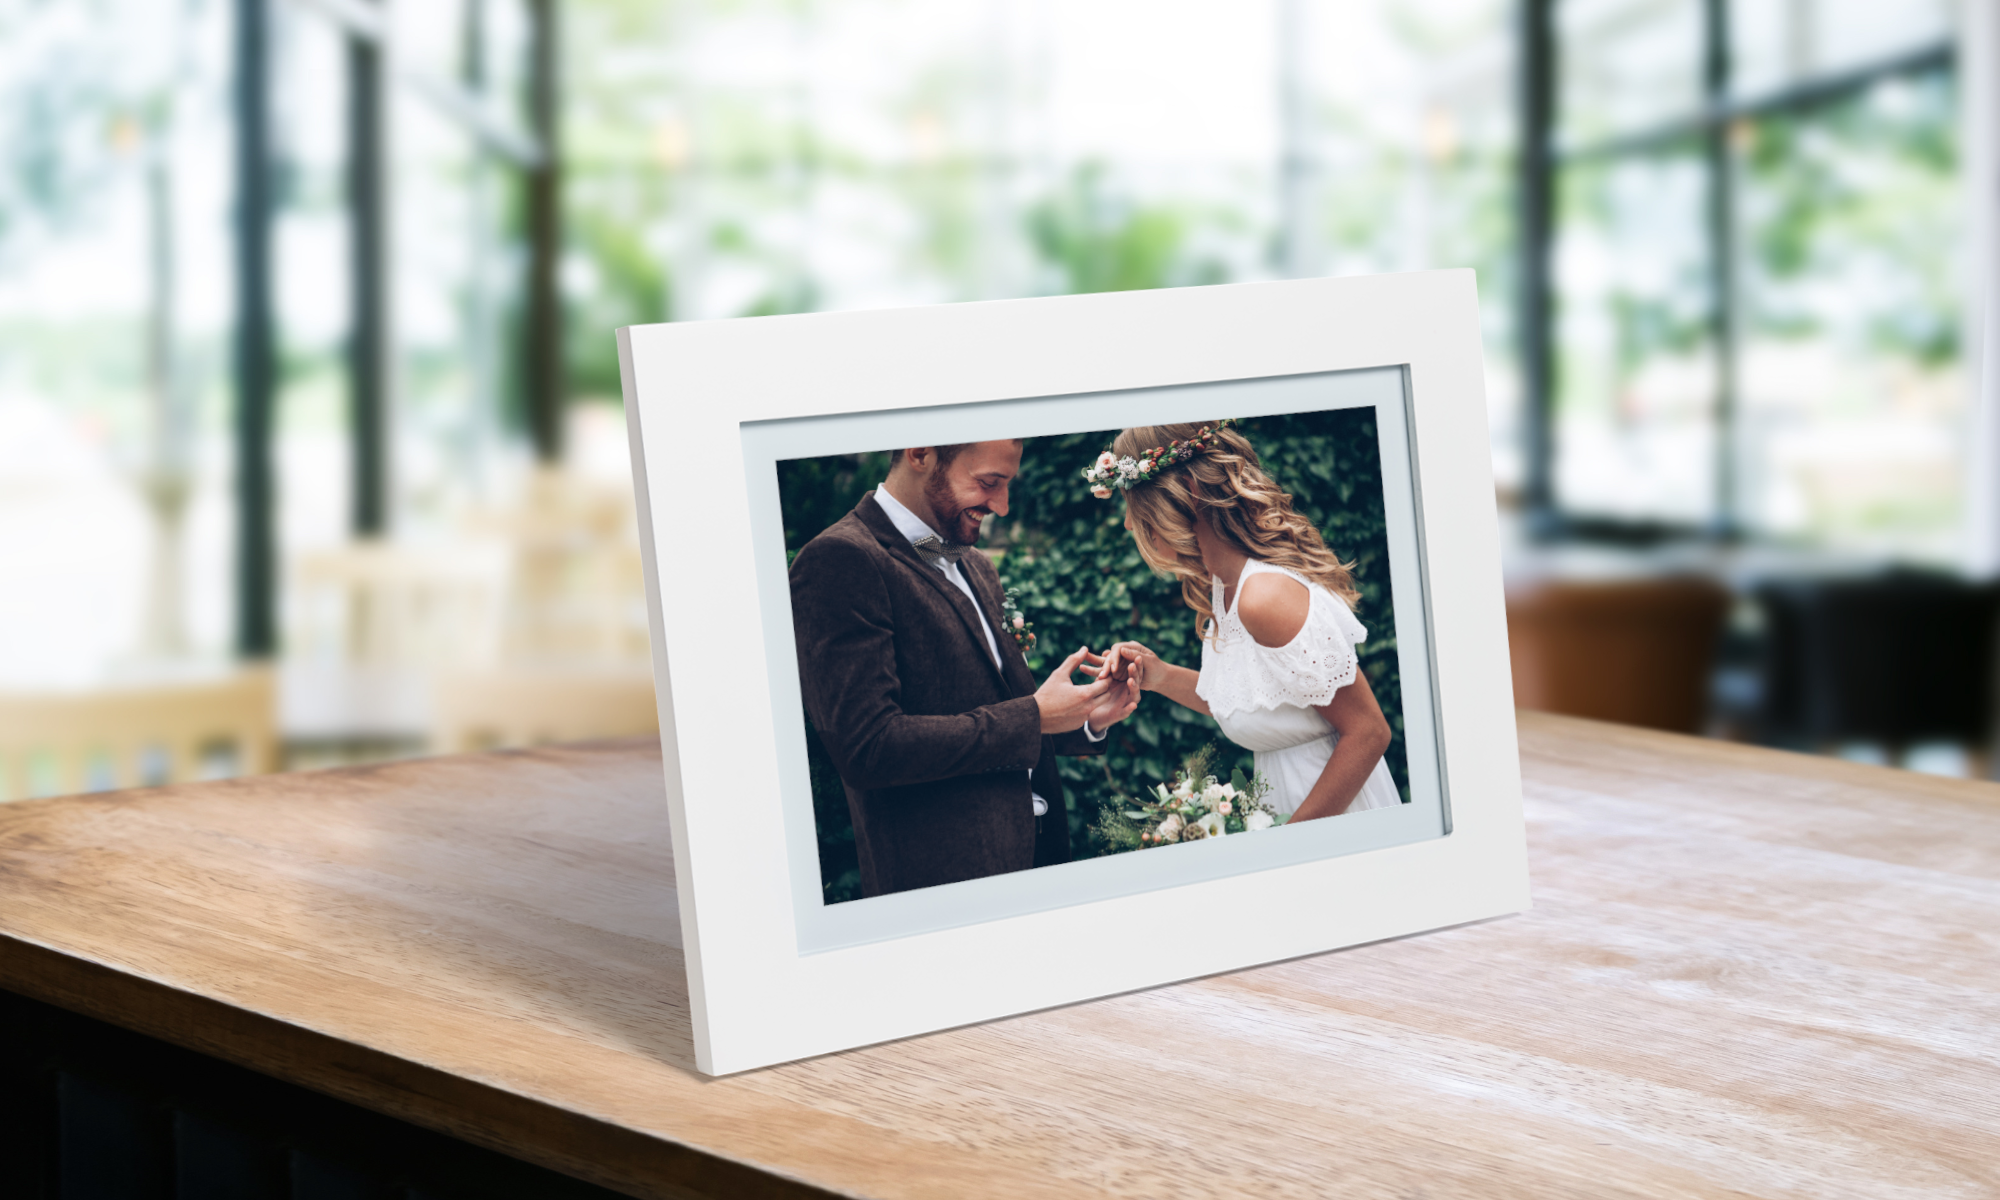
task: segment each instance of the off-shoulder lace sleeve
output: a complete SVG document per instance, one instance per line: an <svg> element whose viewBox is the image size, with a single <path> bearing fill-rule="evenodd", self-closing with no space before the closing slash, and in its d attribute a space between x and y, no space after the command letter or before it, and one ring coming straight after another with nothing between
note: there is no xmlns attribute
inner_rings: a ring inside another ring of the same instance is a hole
<svg viewBox="0 0 2000 1200"><path fill-rule="evenodd" d="M1366 641L1367 631L1339 597L1314 586L1307 621L1290 642L1280 647L1267 647L1256 642L1236 621L1223 622L1218 636L1229 639L1213 656L1207 655L1195 690L1217 716L1286 706L1315 707L1329 703L1339 689L1353 683L1358 669L1358 646Z"/></svg>

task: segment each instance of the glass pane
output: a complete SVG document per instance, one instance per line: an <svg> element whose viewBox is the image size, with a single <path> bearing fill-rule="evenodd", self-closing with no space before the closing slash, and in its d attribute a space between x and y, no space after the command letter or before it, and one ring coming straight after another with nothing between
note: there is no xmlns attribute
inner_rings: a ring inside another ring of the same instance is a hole
<svg viewBox="0 0 2000 1200"><path fill-rule="evenodd" d="M479 278L481 239L494 236L477 210L476 165L481 160L474 138L418 95L404 91L395 96L390 109L396 132L392 304L396 325L394 377L393 512L400 532L415 533L438 529L440 521L464 508L481 465L472 457L483 443L484 423L497 415L497 404L474 393L485 348L476 343L470 319L476 303L490 299Z"/></svg>
<svg viewBox="0 0 2000 1200"><path fill-rule="evenodd" d="M8 5L0 9L0 688L87 686L168 661L227 653L229 626L227 395L231 293L227 5L156 0L109 0L95 5Z"/></svg>
<svg viewBox="0 0 2000 1200"><path fill-rule="evenodd" d="M1942 41L1954 33L1956 6L1948 0L1899 0L1894 4L1873 0L1733 0L1729 7L1732 38L1732 88L1737 95L1753 96L1820 76L1861 66Z"/></svg>
<svg viewBox="0 0 2000 1200"><path fill-rule="evenodd" d="M281 562L290 563L302 551L340 543L348 536L351 518L349 342L352 276L348 215L346 123L348 95L346 36L317 14L279 7L273 78L274 137L283 181L274 215L274 297L284 371L276 413L276 462Z"/></svg>
<svg viewBox="0 0 2000 1200"><path fill-rule="evenodd" d="M1558 133L1560 145L1582 147L1609 137L1637 132L1696 115L1702 102L1702 21L1700 0L1564 0L1556 6Z"/></svg>
<svg viewBox="0 0 2000 1200"><path fill-rule="evenodd" d="M469 23L483 17L486 0L426 0L421 4L389 4L384 6L393 24L394 46L400 69L425 75L434 80L456 80L462 77L466 64L468 35L475 26Z"/></svg>
<svg viewBox="0 0 2000 1200"><path fill-rule="evenodd" d="M1701 157L1691 148L1653 158L1583 164L1563 172L1556 256L1557 320L1556 487L1558 503L1575 514L1674 523L1706 523L1714 517L1715 383L1703 217L1705 186Z"/></svg>
<svg viewBox="0 0 2000 1200"><path fill-rule="evenodd" d="M1961 491L1959 446L1964 399L1959 343L1961 315L1957 258L1946 249L1964 244L1955 133L1957 94L1948 73L1884 83L1840 107L1745 128L1736 140L1743 168L1741 190L1743 330L1741 361L1740 494L1752 530L1850 548L1944 558L1952 551Z"/></svg>

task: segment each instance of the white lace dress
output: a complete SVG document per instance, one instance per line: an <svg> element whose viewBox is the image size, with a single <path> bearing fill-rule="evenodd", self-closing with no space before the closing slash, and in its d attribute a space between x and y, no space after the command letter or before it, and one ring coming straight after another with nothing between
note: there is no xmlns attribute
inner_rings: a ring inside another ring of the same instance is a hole
<svg viewBox="0 0 2000 1200"><path fill-rule="evenodd" d="M1368 633L1341 598L1287 569L1251 559L1238 578L1237 593L1252 573L1279 572L1307 586L1311 610L1300 632L1283 647L1265 647L1254 640L1233 609L1224 609L1222 581L1214 582L1215 635L1204 640L1196 693L1208 704L1225 737L1254 753L1256 768L1273 786L1265 801L1281 814L1292 814L1308 794L1330 759L1339 735L1313 707L1329 703L1339 689L1354 682L1358 669L1357 647L1365 641ZM1379 759L1347 812L1398 806L1402 800L1385 763Z"/></svg>

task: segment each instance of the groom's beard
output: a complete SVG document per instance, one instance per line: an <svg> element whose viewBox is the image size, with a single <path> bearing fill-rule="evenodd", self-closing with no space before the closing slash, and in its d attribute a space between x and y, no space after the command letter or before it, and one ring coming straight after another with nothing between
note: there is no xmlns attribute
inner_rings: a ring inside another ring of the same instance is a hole
<svg viewBox="0 0 2000 1200"><path fill-rule="evenodd" d="M936 520L942 538L949 543L970 546L978 543L982 521L992 511L984 506L972 508L960 508L940 472L925 480L924 497Z"/></svg>

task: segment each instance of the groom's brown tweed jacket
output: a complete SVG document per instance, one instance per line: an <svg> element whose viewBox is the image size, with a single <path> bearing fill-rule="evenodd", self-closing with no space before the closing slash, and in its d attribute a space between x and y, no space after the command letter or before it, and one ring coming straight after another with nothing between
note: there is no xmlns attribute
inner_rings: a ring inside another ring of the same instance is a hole
<svg viewBox="0 0 2000 1200"><path fill-rule="evenodd" d="M1010 872L1070 859L1067 820L1055 756L1102 753L1082 732L1042 736L1033 678L1012 637L999 630L1003 600L997 572L983 554L967 553L960 564L996 633L1004 669L996 669L974 608L942 572L920 558L870 493L848 514L802 548L789 571L804 706L846 785L865 897ZM1038 821L1031 809L1030 770L1050 813Z"/></svg>

